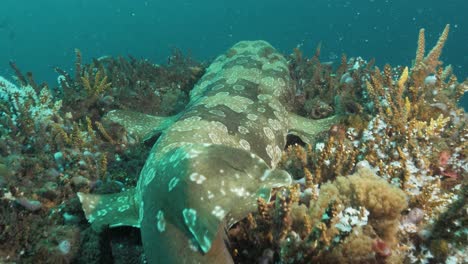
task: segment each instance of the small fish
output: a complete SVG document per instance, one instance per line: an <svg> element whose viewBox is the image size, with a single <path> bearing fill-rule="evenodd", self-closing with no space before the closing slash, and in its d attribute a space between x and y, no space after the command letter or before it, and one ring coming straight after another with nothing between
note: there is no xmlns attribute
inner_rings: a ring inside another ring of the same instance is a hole
<svg viewBox="0 0 468 264"><path fill-rule="evenodd" d="M141 228L141 232L145 255L149 263L234 263L226 243L225 230L257 208L257 199L261 197L269 201L272 188L290 185L292 181L291 176L285 171L277 168L286 144L286 135L293 134L298 136L305 142L311 142L318 133L327 129L336 121L336 117L318 120L310 120L293 114L287 111L288 98L296 92L291 80L286 59L265 41L241 41L215 60L190 93L190 102L180 114L170 117L157 117L125 111L111 111L106 118L121 124L132 134L140 138L150 138L156 134L161 134L152 149L141 172L136 188L121 193L108 195L78 194L87 218L93 226L107 225L111 227L128 225Z"/></svg>

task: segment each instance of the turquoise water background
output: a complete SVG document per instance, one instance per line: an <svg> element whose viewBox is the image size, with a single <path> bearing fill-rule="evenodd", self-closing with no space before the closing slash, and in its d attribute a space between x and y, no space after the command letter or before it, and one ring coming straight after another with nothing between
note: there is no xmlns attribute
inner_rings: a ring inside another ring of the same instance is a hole
<svg viewBox="0 0 468 264"><path fill-rule="evenodd" d="M74 60L74 48L81 49L86 63L91 58L106 55L131 55L138 58L146 58L157 63L164 63L174 47L190 52L195 59L203 60L215 57L237 41L248 39L265 39L287 54L299 44L310 55L318 42L322 41L322 61L337 60L344 51L349 56L361 56L367 59L375 57L379 66L385 63L409 65L415 54L418 30L423 26L426 30L426 42L428 47L432 47L446 23L451 23L450 37L443 53L443 60L453 65L460 80L466 78L468 66L468 19L466 15L468 1L464 0L392 0L341 0L325 1L303 0L240 0L236 1L214 0L183 1L139 0L2 0L0 10L0 75L8 76L12 74L7 62L13 59L23 71L33 71L37 81L55 82L57 76L52 67L58 66L71 71Z"/></svg>

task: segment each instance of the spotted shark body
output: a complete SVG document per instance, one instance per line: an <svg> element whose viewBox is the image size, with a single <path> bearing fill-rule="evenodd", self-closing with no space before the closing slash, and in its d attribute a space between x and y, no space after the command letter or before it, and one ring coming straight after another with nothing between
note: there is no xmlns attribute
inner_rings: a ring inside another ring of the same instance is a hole
<svg viewBox="0 0 468 264"><path fill-rule="evenodd" d="M142 170L136 188L118 194L106 195L78 194L88 220L94 225L107 225L112 226L129 225L140 227L146 257L149 263L233 263L232 258L225 243L224 230L255 210L258 197L269 199L272 188L291 184L291 177L287 172L276 168L285 146L287 133L296 134L308 143L317 133L328 128L335 119L310 120L293 115L287 111L287 98L295 91L290 78L287 60L265 41L242 41L235 45L211 64L204 75L191 92L189 104L183 112L174 117L162 118L122 111L109 112L107 118L125 126L129 132L138 137L162 133L152 149Z"/></svg>

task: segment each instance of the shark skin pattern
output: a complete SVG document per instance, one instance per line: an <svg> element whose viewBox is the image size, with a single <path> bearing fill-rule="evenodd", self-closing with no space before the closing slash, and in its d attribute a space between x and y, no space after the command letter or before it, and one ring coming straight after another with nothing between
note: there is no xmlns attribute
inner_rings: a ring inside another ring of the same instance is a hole
<svg viewBox="0 0 468 264"><path fill-rule="evenodd" d="M215 60L190 93L190 101L185 110L176 116L164 118L116 110L107 114L107 118L124 126L128 132L139 138L160 134L150 153L142 170L136 188L121 193L108 195L78 194L87 218L93 226L107 225L111 227L126 225L140 227L145 254L149 263L233 263L225 238L226 229L243 218L249 213L256 210L258 196L269 201L272 188L292 184L291 176L285 171L276 168L286 144L287 133L296 135L306 142L311 142L316 134L326 130L336 121L335 117L318 120L310 120L287 112L287 98L296 91L291 81L286 59L265 41L241 41Z"/></svg>

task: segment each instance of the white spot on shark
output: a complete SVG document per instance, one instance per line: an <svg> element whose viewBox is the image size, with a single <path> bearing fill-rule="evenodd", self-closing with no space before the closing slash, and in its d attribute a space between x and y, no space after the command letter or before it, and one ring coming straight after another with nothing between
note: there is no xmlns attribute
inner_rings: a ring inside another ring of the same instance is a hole
<svg viewBox="0 0 468 264"><path fill-rule="evenodd" d="M277 144L274 149L274 153L273 164L277 164L280 160L282 155L282 151L280 147Z"/></svg>
<svg viewBox="0 0 468 264"><path fill-rule="evenodd" d="M248 60L244 58L240 58L239 60L238 58L236 62L241 65L244 64L248 63Z"/></svg>
<svg viewBox="0 0 468 264"><path fill-rule="evenodd" d="M187 158L194 158L198 156L198 155L202 153L203 152L190 146L188 147L190 147L186 155Z"/></svg>
<svg viewBox="0 0 468 264"><path fill-rule="evenodd" d="M277 81L278 79L278 83L280 87L281 85L283 88L286 84L283 78L278 77Z"/></svg>
<svg viewBox="0 0 468 264"><path fill-rule="evenodd" d="M270 125L273 129L274 130L281 130L282 126L280 122L278 120L274 119L268 119L269 126Z"/></svg>
<svg viewBox="0 0 468 264"><path fill-rule="evenodd" d="M109 212L105 209L100 209L102 210L97 211L97 216L100 217L104 216Z"/></svg>
<svg viewBox="0 0 468 264"><path fill-rule="evenodd" d="M250 132L249 131L247 128L243 126L239 126L238 129L239 133L244 134L244 135Z"/></svg>
<svg viewBox="0 0 468 264"><path fill-rule="evenodd" d="M219 90L225 87L225 85L223 84L218 84L214 86L213 86L212 90Z"/></svg>
<svg viewBox="0 0 468 264"><path fill-rule="evenodd" d="M273 150L274 152L273 148L274 149L272 145L267 145L266 150L266 152L270 159L273 159L274 155Z"/></svg>
<svg viewBox="0 0 468 264"><path fill-rule="evenodd" d="M177 151L172 155L170 156L169 161L170 162L172 163L173 162L179 159L179 151Z"/></svg>
<svg viewBox="0 0 468 264"><path fill-rule="evenodd" d="M266 150L267 155L269 156L271 160L271 164L272 168L274 168L281 158L282 152L279 146L267 145Z"/></svg>
<svg viewBox="0 0 468 264"><path fill-rule="evenodd" d="M127 197L129 196L121 196L117 198L117 202L122 203L123 203L127 202L129 198ZM94 204L94 200L92 203Z"/></svg>
<svg viewBox="0 0 468 264"><path fill-rule="evenodd" d="M222 111L217 109L216 109L209 110L210 113L215 115L218 116L222 117L226 117L225 113Z"/></svg>
<svg viewBox="0 0 468 264"><path fill-rule="evenodd" d="M274 78L270 76L267 76L261 79L261 84L265 85L267 87L271 87L274 82Z"/></svg>
<svg viewBox="0 0 468 264"><path fill-rule="evenodd" d="M210 191L208 189L207 194L207 198L210 199L214 198L214 194Z"/></svg>
<svg viewBox="0 0 468 264"><path fill-rule="evenodd" d="M285 115L283 114L279 111L274 111L274 115L277 117L280 122L285 122L288 120L285 120Z"/></svg>
<svg viewBox="0 0 468 264"><path fill-rule="evenodd" d="M215 206L211 213L215 216L220 220L221 220L225 217L226 213L224 209L221 207L217 205L218 206Z"/></svg>
<svg viewBox="0 0 468 264"><path fill-rule="evenodd" d="M254 114L250 113L248 115L247 113L247 117L249 120L256 121L258 118L258 116Z"/></svg>
<svg viewBox="0 0 468 264"><path fill-rule="evenodd" d="M191 227L195 226L197 219L197 213L195 209L189 208L184 208L182 212L185 224L190 227Z"/></svg>
<svg viewBox="0 0 468 264"><path fill-rule="evenodd" d="M236 83L238 80L238 78L236 77L229 77L231 78L227 78L226 83L231 85Z"/></svg>
<svg viewBox="0 0 468 264"><path fill-rule="evenodd" d="M138 214L139 216L138 221L140 224L144 216L144 210L139 210ZM144 208L144 200L141 200L140 203L140 208Z"/></svg>
<svg viewBox="0 0 468 264"><path fill-rule="evenodd" d="M233 89L237 91L241 91L245 89L246 88L242 85L237 84L233 85Z"/></svg>
<svg viewBox="0 0 468 264"><path fill-rule="evenodd" d="M239 142L242 148L248 151L250 151L251 148L249 142L244 139L241 139Z"/></svg>
<svg viewBox="0 0 468 264"><path fill-rule="evenodd" d="M156 167L154 163L156 163L156 160L152 160L151 162L147 162L143 168L140 174L143 179L143 183L145 186L147 185L155 178L156 174L155 167Z"/></svg>
<svg viewBox="0 0 468 264"><path fill-rule="evenodd" d="M279 102L275 100L272 100L268 102L268 106L270 106L273 110L277 111L281 111L284 110L282 106Z"/></svg>
<svg viewBox="0 0 468 264"><path fill-rule="evenodd" d="M210 138L213 144L221 144L221 141L218 135L214 133L209 133L208 135Z"/></svg>
<svg viewBox="0 0 468 264"><path fill-rule="evenodd" d="M242 197L248 196L250 193L247 191L246 191L244 187L233 187L235 188L231 188L231 192L235 193L237 196Z"/></svg>
<svg viewBox="0 0 468 264"><path fill-rule="evenodd" d="M159 232L164 232L165 230L166 224L164 216L164 212L161 210L160 209L157 213L156 220L157 218L157 228Z"/></svg>
<svg viewBox="0 0 468 264"><path fill-rule="evenodd" d="M272 96L268 94L261 94L257 95L257 98L261 101L267 101L271 100Z"/></svg>
<svg viewBox="0 0 468 264"><path fill-rule="evenodd" d="M173 190L176 186L179 183L180 179L176 177L174 177L169 181L168 188L169 192Z"/></svg>
<svg viewBox="0 0 468 264"><path fill-rule="evenodd" d="M123 212L129 209L131 207L127 204L123 205L117 208L119 209L116 209L120 212Z"/></svg>
<svg viewBox="0 0 468 264"><path fill-rule="evenodd" d="M264 134L265 134L268 139L273 140L275 139L275 136L271 128L267 127L263 127Z"/></svg>
<svg viewBox="0 0 468 264"><path fill-rule="evenodd" d="M226 125L218 121L211 121L210 124L214 126L213 127L217 130L219 130L223 132L224 133L228 133L228 130Z"/></svg>
<svg viewBox="0 0 468 264"><path fill-rule="evenodd" d="M206 179L206 177L205 176L195 172L190 175L190 180L196 182L198 184L202 184Z"/></svg>

